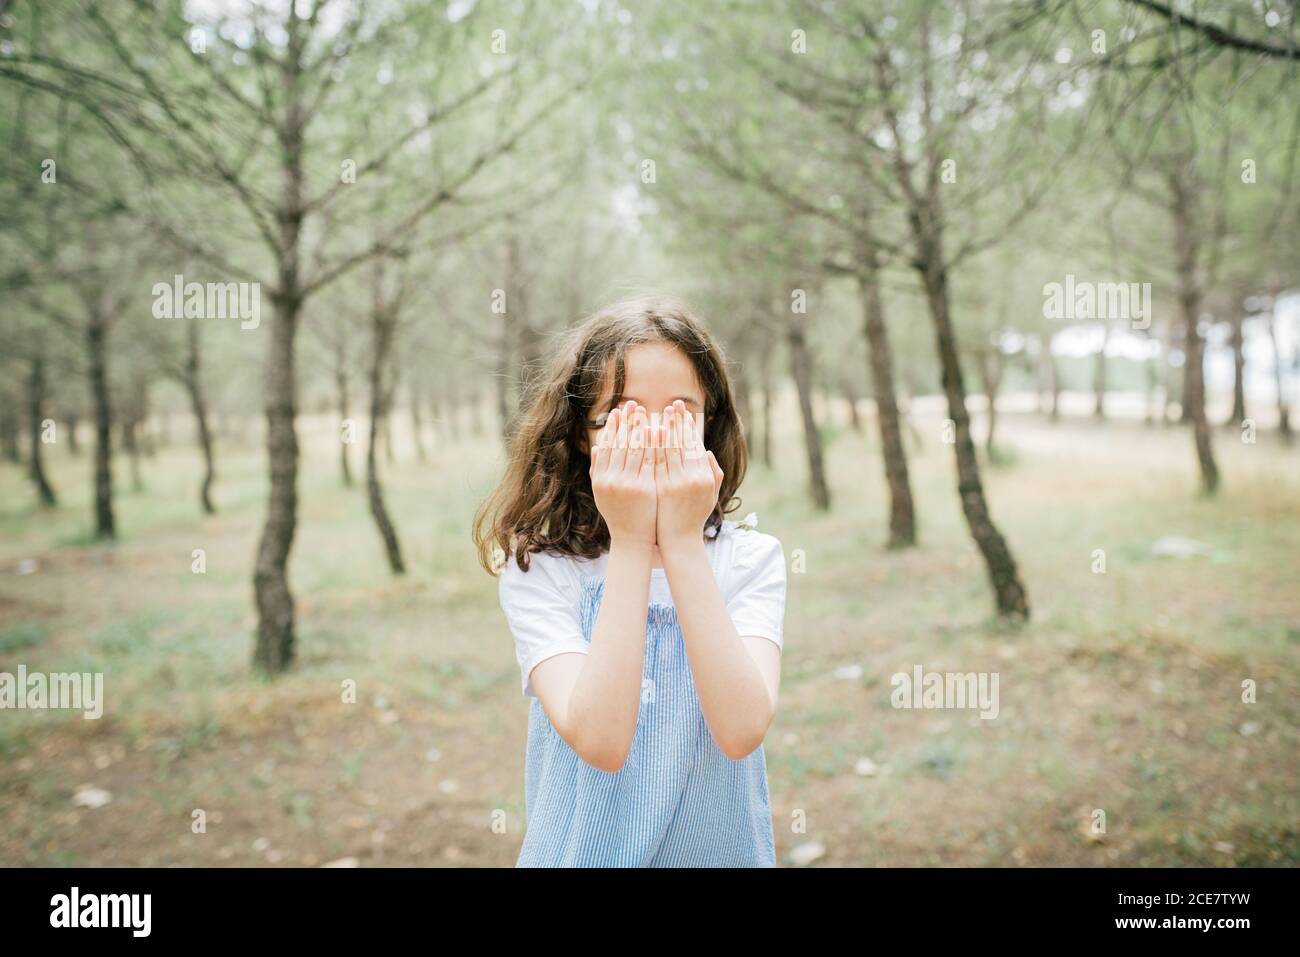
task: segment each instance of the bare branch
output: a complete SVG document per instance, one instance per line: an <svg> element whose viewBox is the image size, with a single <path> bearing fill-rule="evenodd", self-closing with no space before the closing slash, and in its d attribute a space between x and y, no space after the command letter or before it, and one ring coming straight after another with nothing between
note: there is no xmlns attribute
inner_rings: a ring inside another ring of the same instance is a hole
<svg viewBox="0 0 1300 957"><path fill-rule="evenodd" d="M1176 28L1187 28L1200 34L1220 46L1255 53L1274 58L1300 60L1300 51L1293 42L1285 47L1278 46L1238 35L1197 17L1174 10L1168 5L1157 0L1126 0L1131 4L1153 12L1165 18Z"/></svg>

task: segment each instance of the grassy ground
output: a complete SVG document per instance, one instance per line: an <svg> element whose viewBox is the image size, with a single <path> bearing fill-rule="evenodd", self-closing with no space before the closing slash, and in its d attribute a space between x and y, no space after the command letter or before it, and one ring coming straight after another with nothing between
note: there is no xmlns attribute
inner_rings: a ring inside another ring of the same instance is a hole
<svg viewBox="0 0 1300 957"><path fill-rule="evenodd" d="M1002 421L1003 453L985 475L994 514L1015 550L1035 610L1031 624L1016 632L995 626L982 565L963 527L938 414L921 410L913 467L922 545L902 555L883 552L883 486L874 440L837 425L829 431L834 511L818 516L807 506L797 435L780 435L776 470L753 466L741 508L806 559L806 572L791 574L780 712L765 742L778 853L827 865L1292 865L1300 863L1298 712L1300 708L1300 451L1217 433L1225 489L1215 501L1197 497L1190 436L1184 430L1009 416ZM257 435L227 440L221 449L218 517L197 516L195 453L177 445L144 462L144 491L132 491L124 461L117 464L121 542L110 547L88 542L88 461L56 446L51 455L61 508L41 513L17 469L0 469L0 671L103 671L107 705L100 721L71 712L0 711L0 865L318 864L352 857L361 864L513 865L524 832L523 767L527 706L492 581L473 561L468 520L499 464L492 439L446 444L423 465L404 447L389 470L390 499L412 570L404 581L389 577L360 490L340 487L330 422L305 420L300 527L290 576L299 600L299 662L291 675L267 684L251 674L251 566L265 490ZM892 709L890 675L920 663L927 671L998 672L1001 714ZM1164 535L1191 536L1211 549L1194 559L1158 558L1150 545ZM93 809L77 802L86 787L112 797ZM1243 680L1256 682L1258 703L1242 703ZM206 574L190 571L196 548L206 550ZM1105 835L1090 833L1094 810L1105 811ZM346 681L356 681L357 704L341 701ZM1094 550L1105 549L1106 572L1094 573ZM196 809L206 817L206 833L193 833Z"/></svg>

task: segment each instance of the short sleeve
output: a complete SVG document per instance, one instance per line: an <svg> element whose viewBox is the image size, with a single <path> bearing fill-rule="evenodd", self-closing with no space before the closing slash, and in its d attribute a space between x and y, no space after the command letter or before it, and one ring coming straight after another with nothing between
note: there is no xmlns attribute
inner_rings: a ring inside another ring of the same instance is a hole
<svg viewBox="0 0 1300 957"><path fill-rule="evenodd" d="M783 547L778 539L755 529L735 528L732 532L733 540L730 567L728 571L727 606L738 633L743 636L765 637L783 648L783 630L787 580Z"/></svg>
<svg viewBox="0 0 1300 957"><path fill-rule="evenodd" d="M568 559L543 553L530 555L529 571L520 570L512 554L501 571L499 582L499 600L514 638L523 696L537 697L529 678L532 668L547 658L566 652L589 653L589 645L582 634L579 616L577 571Z"/></svg>

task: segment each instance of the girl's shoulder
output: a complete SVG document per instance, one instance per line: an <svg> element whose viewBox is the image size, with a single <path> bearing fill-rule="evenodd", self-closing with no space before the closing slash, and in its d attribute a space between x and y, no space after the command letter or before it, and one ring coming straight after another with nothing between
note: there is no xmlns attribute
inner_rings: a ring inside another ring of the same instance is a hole
<svg viewBox="0 0 1300 957"><path fill-rule="evenodd" d="M742 576L769 567L779 565L783 569L785 564L783 547L779 539L773 535L759 530L757 514L750 512L741 521L723 520L714 538L719 568L734 576Z"/></svg>
<svg viewBox="0 0 1300 957"><path fill-rule="evenodd" d="M507 556L500 573L501 588L505 590L527 584L540 584L542 579L553 587L568 588L576 586L582 576L592 574L594 566L598 565L604 556L596 559L585 559L553 551L541 551L528 554L528 569L521 568L513 554Z"/></svg>

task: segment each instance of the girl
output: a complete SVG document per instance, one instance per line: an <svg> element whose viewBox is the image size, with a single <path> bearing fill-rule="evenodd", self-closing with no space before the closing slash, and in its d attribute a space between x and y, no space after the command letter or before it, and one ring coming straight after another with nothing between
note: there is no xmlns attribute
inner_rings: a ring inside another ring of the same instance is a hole
<svg viewBox="0 0 1300 957"><path fill-rule="evenodd" d="M578 327L542 378L518 427L505 477L475 518L474 538L484 567L500 575L499 598L515 640L524 696L531 697L525 764L526 832L517 866L776 866L763 739L777 708L786 583L783 549L777 539L723 518L740 504L735 494L745 471L746 448L721 353L699 322L680 303L636 298L602 309Z"/></svg>

